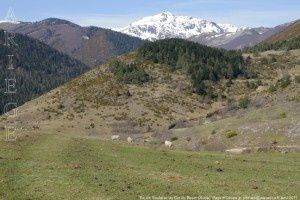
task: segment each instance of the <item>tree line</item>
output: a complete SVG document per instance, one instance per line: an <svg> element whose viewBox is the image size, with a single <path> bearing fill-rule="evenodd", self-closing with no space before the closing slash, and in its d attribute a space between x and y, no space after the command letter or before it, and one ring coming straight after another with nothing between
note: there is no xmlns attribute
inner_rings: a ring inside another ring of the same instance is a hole
<svg viewBox="0 0 300 200"><path fill-rule="evenodd" d="M272 42L263 42L256 45L252 47L245 48L244 51L245 52L253 53L258 52L272 50L288 50L299 49L300 47L300 37L295 37L297 38L294 38L287 40Z"/></svg>

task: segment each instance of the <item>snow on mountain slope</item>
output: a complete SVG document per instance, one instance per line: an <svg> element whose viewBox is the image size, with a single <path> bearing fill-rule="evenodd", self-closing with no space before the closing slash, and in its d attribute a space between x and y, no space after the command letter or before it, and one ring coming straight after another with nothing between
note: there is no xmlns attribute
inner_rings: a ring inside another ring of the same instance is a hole
<svg viewBox="0 0 300 200"><path fill-rule="evenodd" d="M5 23L10 24L19 24L22 22L16 21L11 21L5 20L1 20L0 23L1 24Z"/></svg>
<svg viewBox="0 0 300 200"><path fill-rule="evenodd" d="M186 39L195 36L203 34L214 34L233 33L238 32L239 28L229 24L219 24L205 20L192 17L184 16L176 16L169 12L164 12L157 15L146 17L138 21L133 23L126 27L114 30L133 36L138 37L143 39L147 39L152 41L160 39L171 38L181 38Z"/></svg>
<svg viewBox="0 0 300 200"><path fill-rule="evenodd" d="M224 32L235 33L240 30L239 29L239 28L231 24L218 24L218 26L222 28L224 31ZM240 29L245 29L245 27L244 27Z"/></svg>
<svg viewBox="0 0 300 200"><path fill-rule="evenodd" d="M238 49L254 45L260 42L281 30L281 26L272 28L261 27L255 28L241 27L237 27L231 24L221 24L197 18L185 16L177 16L169 12L165 12L152 16L146 17L129 25L129 26L115 30L129 35L152 41L168 38L179 38L186 39L209 46L228 49ZM283 24L282 27L286 27Z"/></svg>

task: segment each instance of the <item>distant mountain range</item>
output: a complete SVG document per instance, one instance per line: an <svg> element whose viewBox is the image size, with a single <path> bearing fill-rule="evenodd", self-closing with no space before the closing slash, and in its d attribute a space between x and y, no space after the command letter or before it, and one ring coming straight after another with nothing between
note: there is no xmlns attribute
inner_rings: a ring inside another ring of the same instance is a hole
<svg viewBox="0 0 300 200"><path fill-rule="evenodd" d="M115 29L117 31L136 37L152 41L169 38L179 38L186 39L210 46L228 49L239 49L245 47L252 46L266 39L279 32L289 25L289 23L272 28L261 27L257 28L237 27L230 24L222 24L192 17L184 16L177 16L169 12L164 12L157 15L146 17L136 22L131 23L129 26L123 28Z"/></svg>
<svg viewBox="0 0 300 200"><path fill-rule="evenodd" d="M63 53L67 54L91 67L101 64L114 56L119 55L133 51L146 42L144 40L121 33L106 29L95 27L82 27L80 26L65 20L53 18L50 18L45 20L37 22L29 22L9 23L4 21L0 22L0 29L2 29L21 34L27 35L47 44Z"/></svg>
<svg viewBox="0 0 300 200"><path fill-rule="evenodd" d="M47 44L63 53L67 54L91 67L102 64L112 57L130 52L136 50L147 41L152 41L169 38L178 38L185 39L213 47L229 49L240 49L246 47L253 46L267 39L284 29L292 23L283 24L272 28L262 27L255 28L239 27L229 24L222 24L192 17L184 16L177 16L169 12L165 12L152 16L146 17L125 27L112 30L96 27L83 27L63 19L51 18L36 22L21 22L9 23L5 21L0 21L0 29L6 30L27 35Z"/></svg>

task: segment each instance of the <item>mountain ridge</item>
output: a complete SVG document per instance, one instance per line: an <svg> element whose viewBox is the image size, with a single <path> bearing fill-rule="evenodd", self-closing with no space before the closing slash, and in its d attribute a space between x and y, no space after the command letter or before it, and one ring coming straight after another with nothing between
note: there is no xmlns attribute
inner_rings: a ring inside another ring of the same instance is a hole
<svg viewBox="0 0 300 200"><path fill-rule="evenodd" d="M67 55L80 61L91 67L101 64L105 62L112 57L133 51L146 42L140 39L118 32L108 29L91 26L87 27L83 27L66 20L55 18L49 18L44 20L36 22L21 22L16 24L14 23L0 23L0 29L2 29L16 33L27 35L40 41Z"/></svg>
<svg viewBox="0 0 300 200"><path fill-rule="evenodd" d="M133 36L152 41L161 39L176 38L185 39L213 47L229 49L241 49L245 47L253 46L262 41L283 30L291 23L286 23L272 28L262 27L251 28L249 27L237 27L231 24L223 24L187 16L177 16L169 12L164 12L156 15L145 17L123 28L114 29L114 30Z"/></svg>
<svg viewBox="0 0 300 200"><path fill-rule="evenodd" d="M254 52L270 50L282 50L286 51L294 49L299 49L300 47L300 20L298 20L291 23L289 23L287 27L279 31L275 34L263 41L259 43L252 47L245 48L244 51L247 52Z"/></svg>
<svg viewBox="0 0 300 200"><path fill-rule="evenodd" d="M101 64L114 56L134 51L143 44L148 41L154 41L158 39L178 38L185 39L213 47L229 49L240 49L253 46L267 39L277 33L283 30L292 23L286 23L272 28L262 27L253 28L241 27L240 28L230 24L221 24L205 20L187 16L177 16L169 12L164 12L157 15L142 18L141 20L131 23L128 27L113 29L114 30L92 26L86 27L82 27L72 22L63 19L51 18L36 22L0 23L0 28L14 32L28 35L43 42L68 55L83 62L91 67ZM102 53L96 55L97 50ZM96 47L94 44L95 42L99 44ZM94 42L88 42L92 38ZM112 35L116 36L110 37Z"/></svg>
<svg viewBox="0 0 300 200"><path fill-rule="evenodd" d="M287 28L279 32L266 40L265 42L276 42L284 40L289 40L298 37L300 37L300 19L298 20L297 20L288 24Z"/></svg>

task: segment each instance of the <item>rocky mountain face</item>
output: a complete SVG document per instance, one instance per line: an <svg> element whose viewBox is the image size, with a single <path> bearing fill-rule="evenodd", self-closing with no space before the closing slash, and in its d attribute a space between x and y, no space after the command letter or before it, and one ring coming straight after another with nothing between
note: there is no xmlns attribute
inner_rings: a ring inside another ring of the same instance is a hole
<svg viewBox="0 0 300 200"><path fill-rule="evenodd" d="M288 24L281 25L273 28L267 28L263 27L255 28L237 27L230 24L218 24L218 23L186 16L177 16L169 12L164 12L157 15L146 17L123 28L117 29L115 30L135 37L138 37L152 41L169 38L179 38L186 39L210 46L228 49L240 49L245 47L252 46L268 38L284 29Z"/></svg>
<svg viewBox="0 0 300 200"><path fill-rule="evenodd" d="M39 40L64 53L83 62L91 67L102 63L114 56L119 55L133 51L145 43L145 41L117 32L107 29L92 27L82 27L68 21L54 18L50 18L42 21L31 23L26 22L14 23L10 23L4 22L0 23L0 29L2 29L26 35Z"/></svg>

